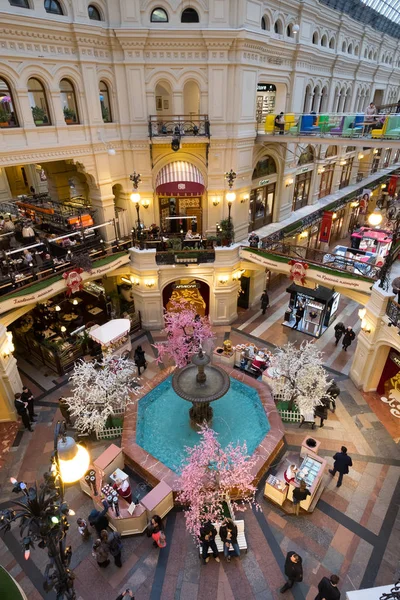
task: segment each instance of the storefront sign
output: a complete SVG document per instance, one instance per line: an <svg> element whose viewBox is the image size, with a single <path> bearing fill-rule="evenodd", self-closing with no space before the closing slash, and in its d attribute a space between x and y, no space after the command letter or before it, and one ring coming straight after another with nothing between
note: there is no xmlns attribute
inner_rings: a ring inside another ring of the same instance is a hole
<svg viewBox="0 0 400 600"><path fill-rule="evenodd" d="M198 282L194 282L192 283L184 284L180 284L174 283L171 287L175 290L194 289L198 289L200 288L200 284Z"/></svg>
<svg viewBox="0 0 400 600"><path fill-rule="evenodd" d="M311 170L312 167L305 167L299 172L303 173L308 172L310 170Z"/></svg>
<svg viewBox="0 0 400 600"><path fill-rule="evenodd" d="M333 213L326 210L323 214L321 223L320 232L320 242L327 243L329 243L333 220Z"/></svg>
<svg viewBox="0 0 400 600"><path fill-rule="evenodd" d="M258 185L261 186L267 185L270 181L269 179L263 179L259 181Z"/></svg>
<svg viewBox="0 0 400 600"><path fill-rule="evenodd" d="M270 86L269 84L265 84L261 83L257 85L257 92L263 92L270 91Z"/></svg>

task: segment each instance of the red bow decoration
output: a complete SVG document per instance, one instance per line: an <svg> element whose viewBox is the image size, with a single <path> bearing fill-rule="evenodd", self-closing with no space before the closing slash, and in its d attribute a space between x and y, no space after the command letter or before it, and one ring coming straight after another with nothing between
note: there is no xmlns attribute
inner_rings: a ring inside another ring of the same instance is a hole
<svg viewBox="0 0 400 600"><path fill-rule="evenodd" d="M77 268L73 270L65 273L62 275L66 282L67 288L66 294L69 296L73 293L79 292L83 287L83 282L82 278L80 274L84 271L82 268Z"/></svg>

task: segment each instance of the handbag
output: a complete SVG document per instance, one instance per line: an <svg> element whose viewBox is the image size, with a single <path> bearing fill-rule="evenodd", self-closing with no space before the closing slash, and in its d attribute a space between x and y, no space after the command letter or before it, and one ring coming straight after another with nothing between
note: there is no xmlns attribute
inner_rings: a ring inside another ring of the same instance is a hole
<svg viewBox="0 0 400 600"><path fill-rule="evenodd" d="M166 537L164 532L162 531L161 530L158 538L157 543L157 544L160 548L164 548L166 545Z"/></svg>

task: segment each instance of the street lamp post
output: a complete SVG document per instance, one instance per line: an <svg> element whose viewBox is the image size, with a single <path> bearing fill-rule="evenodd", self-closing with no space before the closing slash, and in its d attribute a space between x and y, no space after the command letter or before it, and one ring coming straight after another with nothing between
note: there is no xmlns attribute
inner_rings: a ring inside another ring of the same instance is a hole
<svg viewBox="0 0 400 600"><path fill-rule="evenodd" d="M379 287L386 290L388 289L390 280L390 274L393 264L396 259L399 252L400 240L400 210L398 210L392 216L388 216L387 221L392 227L392 240L389 252L388 253L383 264L378 273L379 283ZM375 209L371 214L368 219L369 224L373 226L378 226L382 223L383 217L380 209Z"/></svg>
<svg viewBox="0 0 400 600"><path fill-rule="evenodd" d="M140 212L140 193L137 191L139 183L141 182L141 176L135 172L130 176L130 179L133 183L133 191L130 196L131 201L135 205L137 212L137 216L138 226L137 228L138 232L138 236L140 239L141 235Z"/></svg>
<svg viewBox="0 0 400 600"><path fill-rule="evenodd" d="M76 600L76 595L74 589L74 575L69 567L72 555L72 548L66 545L66 536L69 526L67 515L73 514L64 498L64 482L71 482L80 479L88 469L89 463L89 454L84 448L75 443L73 439L67 436L65 423L58 422L55 429L54 440L54 448L51 460L51 465L48 472L44 473L44 482L38 487L36 482L34 486L28 488L24 482L18 482L14 477L10 480L13 485L13 492L18 493L22 492L24 496L21 501L13 502L17 506L4 509L0 511L0 532L10 531L12 523L19 522L25 560L29 559L31 548L35 548L35 543L42 549L47 549L49 561L45 569L43 586L46 593L55 589L57 600Z"/></svg>
<svg viewBox="0 0 400 600"><path fill-rule="evenodd" d="M229 172L225 173L225 178L228 182L229 190L226 194L226 198L228 206L228 223L229 239L231 244L232 238L232 227L231 210L232 204L236 198L236 194L232 190L233 183L236 178L236 173L231 169Z"/></svg>

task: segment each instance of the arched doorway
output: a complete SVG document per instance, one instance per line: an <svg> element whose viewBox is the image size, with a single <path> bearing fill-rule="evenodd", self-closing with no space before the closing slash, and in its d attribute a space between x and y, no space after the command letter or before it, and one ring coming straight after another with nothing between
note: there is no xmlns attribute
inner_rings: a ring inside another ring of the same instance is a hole
<svg viewBox="0 0 400 600"><path fill-rule="evenodd" d="M185 85L183 91L184 116L190 116L193 118L197 118L200 112L200 92L198 84L194 81L188 81Z"/></svg>
<svg viewBox="0 0 400 600"><path fill-rule="evenodd" d="M209 312L210 289L208 284L202 281L195 279L186 278L177 280L166 285L163 291L163 307L167 310L171 310L173 302L183 303L187 302L201 316L207 316Z"/></svg>
<svg viewBox="0 0 400 600"><path fill-rule="evenodd" d="M171 88L167 82L157 83L155 90L155 94L156 112L158 116L165 115L169 115L173 114L172 99L172 92Z"/></svg>
<svg viewBox="0 0 400 600"><path fill-rule="evenodd" d="M249 232L272 222L276 190L277 170L276 164L273 158L269 156L265 156L258 161L252 175L252 187L250 195L249 210Z"/></svg>
<svg viewBox="0 0 400 600"><path fill-rule="evenodd" d="M157 175L155 187L159 197L160 223L161 227L164 232L181 236L191 230L193 234L201 234L203 225L202 212L202 198L205 188L203 176L197 167L187 161L175 161L164 166Z"/></svg>

